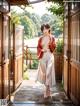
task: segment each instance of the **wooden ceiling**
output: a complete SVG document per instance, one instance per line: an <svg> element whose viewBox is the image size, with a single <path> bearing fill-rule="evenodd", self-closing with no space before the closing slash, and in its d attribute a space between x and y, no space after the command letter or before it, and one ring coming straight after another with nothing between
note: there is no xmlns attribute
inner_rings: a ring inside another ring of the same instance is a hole
<svg viewBox="0 0 80 106"><path fill-rule="evenodd" d="M28 0L6 0L8 1L10 5L26 5L27 4L28 6L28 3L29 5Z"/></svg>
<svg viewBox="0 0 80 106"><path fill-rule="evenodd" d="M32 1L28 0L6 0L8 1L10 5L24 5L28 4L26 5L38 3L46 0L36 0ZM48 2L53 0L47 0Z"/></svg>

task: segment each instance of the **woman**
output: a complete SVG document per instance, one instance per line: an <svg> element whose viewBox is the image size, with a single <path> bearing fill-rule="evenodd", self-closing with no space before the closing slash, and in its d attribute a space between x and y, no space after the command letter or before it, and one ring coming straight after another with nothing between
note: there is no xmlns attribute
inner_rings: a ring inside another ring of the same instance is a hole
<svg viewBox="0 0 80 106"><path fill-rule="evenodd" d="M37 81L39 81L45 85L44 99L45 98L46 98L50 96L51 92L50 93L50 88L54 86L52 85L55 85L55 77L54 62L54 57L53 53L55 49L56 46L54 37L51 35L50 30L50 26L48 24L44 24L41 26L41 30L43 34L39 39L38 42L37 51L37 55L39 60L38 73L37 77Z"/></svg>

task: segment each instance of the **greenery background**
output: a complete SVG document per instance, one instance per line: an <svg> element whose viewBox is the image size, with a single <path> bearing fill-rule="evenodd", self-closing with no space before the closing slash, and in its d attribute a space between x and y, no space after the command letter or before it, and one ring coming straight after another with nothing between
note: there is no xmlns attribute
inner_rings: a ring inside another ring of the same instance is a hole
<svg viewBox="0 0 80 106"><path fill-rule="evenodd" d="M63 30L63 10L64 12L63 4L62 0L58 1L59 0L52 0L54 1L50 7L48 8L46 7L47 10L53 14L47 14L47 13L42 15L41 17L37 14L33 13L29 13L25 8L27 8L22 6L19 7L25 11L22 13L18 13L12 9L11 10L11 20L18 25L19 24L23 25L24 27L24 39L29 39L34 37L39 36L41 35L41 31L40 28L42 24L46 23L50 24L50 25L52 29L52 34L56 37L58 37L62 34Z"/></svg>

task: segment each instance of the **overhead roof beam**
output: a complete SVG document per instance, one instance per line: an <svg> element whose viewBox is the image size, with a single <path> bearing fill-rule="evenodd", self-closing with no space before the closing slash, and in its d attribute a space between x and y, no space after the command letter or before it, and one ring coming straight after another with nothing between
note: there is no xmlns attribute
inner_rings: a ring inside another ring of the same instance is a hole
<svg viewBox="0 0 80 106"><path fill-rule="evenodd" d="M26 5L27 4L28 6L28 3L29 5L28 0L6 0L8 1L10 5Z"/></svg>

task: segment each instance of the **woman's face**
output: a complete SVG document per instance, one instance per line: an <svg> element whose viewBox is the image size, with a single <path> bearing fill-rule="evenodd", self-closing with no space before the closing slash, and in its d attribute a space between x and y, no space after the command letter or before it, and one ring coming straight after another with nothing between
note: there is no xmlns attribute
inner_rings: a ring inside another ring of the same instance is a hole
<svg viewBox="0 0 80 106"><path fill-rule="evenodd" d="M43 33L44 34L49 34L49 30L51 29L46 29L44 26Z"/></svg>

